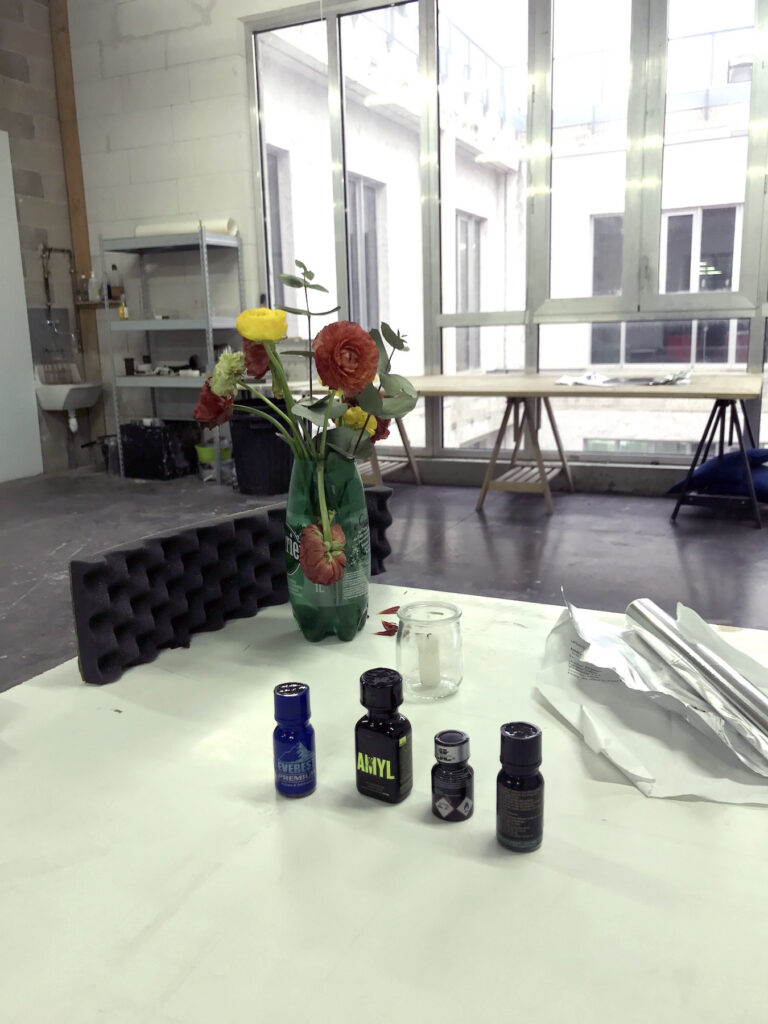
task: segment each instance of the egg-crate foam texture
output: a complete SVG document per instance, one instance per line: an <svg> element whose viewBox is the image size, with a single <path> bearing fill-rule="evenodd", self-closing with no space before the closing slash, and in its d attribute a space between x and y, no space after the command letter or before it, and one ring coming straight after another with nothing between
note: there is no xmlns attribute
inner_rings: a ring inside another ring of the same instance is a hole
<svg viewBox="0 0 768 1024"><path fill-rule="evenodd" d="M188 647L194 633L219 630L231 619L251 617L264 607L289 601L285 564L285 505L243 514L165 535L151 536L129 547L110 550L89 560L73 560L70 564L70 577L80 673L86 683L103 684L118 680L127 668L154 660L164 648ZM371 537L371 574L384 572L384 560L391 551L385 533L392 520L387 505L392 488L378 487L366 489Z"/></svg>

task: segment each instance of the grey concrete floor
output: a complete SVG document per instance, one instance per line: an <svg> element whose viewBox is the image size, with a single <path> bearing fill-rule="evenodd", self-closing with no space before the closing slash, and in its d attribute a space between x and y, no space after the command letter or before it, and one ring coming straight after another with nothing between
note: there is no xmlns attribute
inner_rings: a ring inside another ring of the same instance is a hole
<svg viewBox="0 0 768 1024"><path fill-rule="evenodd" d="M395 520L388 534L394 551L387 563L387 583L561 604L561 586L569 600L580 606L619 612L634 598L647 595L671 611L680 599L712 621L762 628L767 627L768 569L768 529L758 531L748 519L729 518L701 508L682 508L676 527L669 523L669 499L564 493L555 494L555 516L547 516L540 497L489 493L482 514L475 513L476 489L396 485L390 506ZM69 594L68 561L132 542L145 536L270 503L280 496L247 497L191 477L171 482L123 480L93 472L74 472L0 484L0 691L76 655Z"/></svg>

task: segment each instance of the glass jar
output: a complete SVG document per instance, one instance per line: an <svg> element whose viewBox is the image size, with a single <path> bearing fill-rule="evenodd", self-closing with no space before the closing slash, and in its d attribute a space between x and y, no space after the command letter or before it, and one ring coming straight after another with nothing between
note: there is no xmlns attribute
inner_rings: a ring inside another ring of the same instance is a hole
<svg viewBox="0 0 768 1024"><path fill-rule="evenodd" d="M396 645L398 670L403 678L404 692L407 700L426 702L439 700L456 693L463 677L463 663L460 627L461 609L449 603L437 601L423 601L401 606L398 612L399 621Z"/></svg>

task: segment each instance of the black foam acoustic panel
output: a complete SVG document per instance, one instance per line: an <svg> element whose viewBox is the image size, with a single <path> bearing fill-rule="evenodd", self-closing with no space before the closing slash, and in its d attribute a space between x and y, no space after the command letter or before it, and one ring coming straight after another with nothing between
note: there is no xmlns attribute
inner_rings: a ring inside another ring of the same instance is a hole
<svg viewBox="0 0 768 1024"><path fill-rule="evenodd" d="M288 602L284 547L285 505L180 530L173 534L150 537L131 546L108 551L90 560L73 560L69 568L80 672L85 682L99 684L116 681L128 667L153 661L163 649L189 645L194 633L221 629L228 620L253 616L263 607ZM387 505L392 488L376 487L366 490L371 536L371 575L384 572L384 561L391 551L385 532L392 521Z"/></svg>

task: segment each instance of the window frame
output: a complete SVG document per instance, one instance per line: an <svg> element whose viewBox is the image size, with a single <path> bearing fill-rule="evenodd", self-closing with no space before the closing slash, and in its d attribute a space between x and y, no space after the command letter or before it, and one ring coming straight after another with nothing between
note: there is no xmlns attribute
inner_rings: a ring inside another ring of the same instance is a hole
<svg viewBox="0 0 768 1024"><path fill-rule="evenodd" d="M755 43L750 90L750 122L744 204L737 204L737 229L741 229L740 244L734 246L734 277L738 271L738 291L667 293L660 290L662 212L661 208L666 74L668 0L631 0L630 82L627 112L627 146L621 295L551 299L549 292L551 222L552 24L554 0L528 0L528 52L526 247L526 300L524 309L485 310L475 313L443 313L441 294L438 80L438 0L419 0L419 70L422 79L433 87L423 89L420 145L423 255L424 373L443 372L442 327L523 325L525 329L525 370L532 373L539 369L539 325L550 323L595 323L620 321L750 319L747 370L762 373L768 298L768 229L766 225L768 182L768 61L759 59L768 36L768 0L755 0ZM256 193L256 263L261 282L266 280L259 124L259 110L254 33L324 19L327 29L329 100L332 142L337 290L341 307L338 316L348 318L348 275L340 16L392 6L367 0L329 0L319 11L315 3L280 9L244 21ZM471 457L466 450L443 448L441 400L426 400L426 455ZM749 404L753 421L759 414L760 401Z"/></svg>

